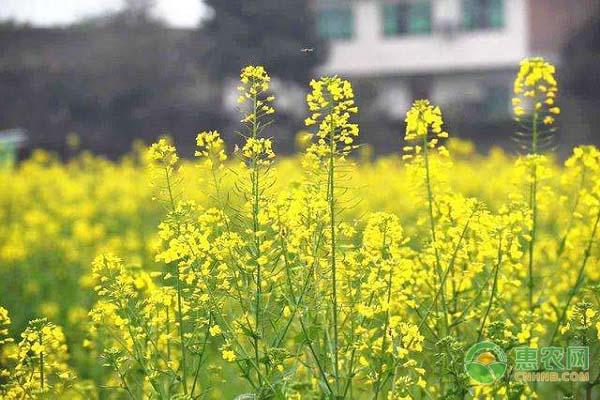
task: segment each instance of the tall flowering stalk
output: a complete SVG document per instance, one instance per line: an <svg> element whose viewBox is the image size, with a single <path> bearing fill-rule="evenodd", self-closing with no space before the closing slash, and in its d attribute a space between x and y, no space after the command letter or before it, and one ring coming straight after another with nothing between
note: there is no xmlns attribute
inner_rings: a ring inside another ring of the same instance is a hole
<svg viewBox="0 0 600 400"><path fill-rule="evenodd" d="M586 268L592 256L592 251L600 226L600 185L596 179L600 171L600 151L592 146L582 146L574 149L572 156L564 162L568 172L563 179L565 184L570 186L576 180L576 191L566 230L561 240L558 254L559 258L571 244L570 236L576 236L578 247L583 248L583 257L580 262L573 287L568 292L566 301L559 313L557 322L549 342L553 343L566 318L572 302L583 286L586 276ZM587 226L576 227L574 221L577 217L588 221ZM586 178L592 177L593 184L586 182Z"/></svg>
<svg viewBox="0 0 600 400"><path fill-rule="evenodd" d="M243 115L241 122L245 130L242 134L246 140L241 150L241 157L249 172L250 188L251 217L253 252L252 256L256 269L254 278L255 282L254 321L254 354L256 366L261 366L260 339L263 335L262 330L262 313L261 306L263 286L263 269L269 261L263 253L265 249L262 243L263 232L260 219L262 203L266 200L264 196L265 183L263 180L268 172L275 155L272 148L272 141L268 138L260 137L264 130L270 123L269 116L275 113L273 106L274 97L269 93L270 78L263 66L248 66L241 70L238 104L246 109L242 111ZM263 375L258 372L258 380L259 386L263 385Z"/></svg>
<svg viewBox="0 0 600 400"><path fill-rule="evenodd" d="M90 329L90 338L101 351L104 365L111 368L121 389L132 398L143 397L145 392L164 399L187 392L189 396L196 396L198 390L206 390L210 383L200 377L213 327L212 312L202 277L214 275L200 267L205 260L202 254L210 248L211 232L203 223L196 225L196 208L190 202L180 202L159 226L159 235L165 247L156 255L156 261L169 265L178 264L179 276L176 268L169 268L164 272L149 273L126 267L122 260L110 255L98 256L92 265L93 277L98 300L89 314L93 323ZM215 214L209 223L215 224L221 219ZM155 282L153 278L162 278Z"/></svg>
<svg viewBox="0 0 600 400"><path fill-rule="evenodd" d="M174 182L178 159L175 148L169 144L166 139L162 139L150 148L149 155L155 163L159 173L164 173L165 190L168 196L168 203L170 206L170 211L175 217L177 209L175 189L175 182ZM185 336L184 317L182 309L182 279L180 267L180 262L175 262L175 276L177 296L177 320L181 355L182 383L184 394L188 395L186 352L184 336Z"/></svg>
<svg viewBox="0 0 600 400"><path fill-rule="evenodd" d="M527 161L529 165L529 204L531 212L531 224L528 254L528 300L530 312L534 307L534 254L537 237L538 219L538 175L539 165L544 162L544 158L540 153L552 143L556 115L560 114L560 108L556 105L557 85L554 66L542 58L537 57L523 60L514 83L514 92L515 96L512 101L515 118L521 129L517 134L516 138L522 149L527 152Z"/></svg>
<svg viewBox="0 0 600 400"><path fill-rule="evenodd" d="M51 323L45 318L32 320L21 334L21 340L13 346L13 340L8 335L8 328L11 322L7 310L0 306L0 349L5 357L3 361L3 369L0 369L0 397L7 400L53 398L61 398L69 395L69 388L76 385L75 376L67 364L68 356L65 336L61 328ZM6 345L6 350L2 347Z"/></svg>
<svg viewBox="0 0 600 400"><path fill-rule="evenodd" d="M203 131L198 134L196 140L197 149L194 156L199 159L200 167L209 171L215 191L216 201L223 214L224 222L228 222L225 216L225 204L221 194L222 178L221 172L225 169L225 163L228 158L226 153L225 144L218 131Z"/></svg>
<svg viewBox="0 0 600 400"><path fill-rule="evenodd" d="M526 344L536 347L550 325L559 333L584 345L596 346L600 320L598 272L589 266L598 263L597 240L600 228L599 191L600 152L592 147L577 148L562 173L560 202L546 202L547 196L536 195L540 210L550 207L567 225L566 230L540 223L535 255L557 254L556 264L548 263L546 279L556 293L547 292L533 314L525 287L532 276L527 270L532 222L531 204L503 184L487 184L500 173L505 181L537 182L535 193L545 193L556 181L543 186L539 183L557 169L550 163L533 163L525 157L513 168L501 168L511 161L499 152L479 158L464 143L448 142L456 161L453 167L442 142L446 137L441 110L426 100L417 100L407 114L403 165L394 157L357 165L350 159L359 130L353 121L357 111L351 83L334 76L311 82L307 103L310 110L306 123L315 133L302 135L303 159L275 161L273 145L265 130L274 111L265 68L251 66L241 70L240 101L243 142L230 161L219 132L203 131L196 137L198 168L187 168L167 139L158 141L149 152L154 195L166 206L166 215L158 227L155 264L144 263L143 268L111 256L99 256L93 264L88 286L94 286L97 301L92 310L88 346L112 371L104 383L124 398L178 398L299 399L303 398L392 400L448 398L532 398L536 389L506 378L494 385L478 386L465 371L465 351L476 341L491 340L512 356L513 348ZM36 384L50 390L56 381L47 367L52 352L48 349L30 359ZM551 129L555 112L542 103L537 120L550 124L527 136L539 154L545 147L542 131ZM600 378L581 385L561 386L561 390L593 394ZM527 113L537 107L524 92L520 105ZM0 343L2 347L6 317L0 308ZM209 184L195 189L181 184L198 180ZM354 182L376 189L360 193ZM471 198L452 188L481 195L481 199ZM495 355L485 353L481 361L489 361ZM479 173L484 179L464 179ZM362 197L359 205L352 202L357 194ZM572 199L573 207L561 207ZM383 206L387 212L371 212Z"/></svg>
<svg viewBox="0 0 600 400"><path fill-rule="evenodd" d="M403 160L410 160L413 164L424 169L424 184L426 192L431 240L435 256L435 268L438 280L439 294L441 298L444 327L444 332L448 333L447 306L445 290L446 275L442 270L436 227L436 221L434 210L436 200L433 186L431 168L431 152L436 151L441 157L448 157L448 152L444 146L438 146L440 139L448 138L448 133L443 130L443 120L440 108L431 104L428 100L416 100L406 115L406 131L404 139L407 144L404 148Z"/></svg>
<svg viewBox="0 0 600 400"><path fill-rule="evenodd" d="M325 378L324 382L336 399L342 397L342 378L340 368L339 302L338 291L337 228L336 219L339 207L336 195L337 185L336 181L338 160L345 158L354 147L353 143L359 132L358 124L351 122L352 115L357 113L358 109L354 102L354 95L351 83L336 76L311 81L310 86L312 90L306 98L311 115L305 122L307 126L318 126L315 136L316 141L307 150L307 155L322 164L326 168L327 184L326 197L328 206L329 230L329 255L331 286L331 333L333 360L333 373L335 385L332 389Z"/></svg>

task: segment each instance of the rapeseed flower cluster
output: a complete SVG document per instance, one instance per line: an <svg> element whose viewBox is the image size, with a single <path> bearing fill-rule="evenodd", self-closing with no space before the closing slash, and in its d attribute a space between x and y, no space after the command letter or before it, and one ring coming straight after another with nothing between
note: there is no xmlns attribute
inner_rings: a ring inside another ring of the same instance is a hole
<svg viewBox="0 0 600 400"><path fill-rule="evenodd" d="M444 146L437 146L440 139L444 139L448 138L448 133L442 130L443 123L442 114L439 107L431 105L428 100L416 100L408 112L405 120L406 124L406 131L404 139L407 143L416 143L413 145L403 147L405 154L402 159L410 159L415 155L420 156L424 151L437 149L438 153L444 155L448 155Z"/></svg>
<svg viewBox="0 0 600 400"><path fill-rule="evenodd" d="M513 109L516 117L519 118L525 115L529 112L539 113L543 119L542 122L546 125L552 125L555 120L555 116L560 114L560 109L556 104L556 98L558 90L555 75L555 66L539 57L522 60L520 69L514 83L514 88Z"/></svg>
<svg viewBox="0 0 600 400"><path fill-rule="evenodd" d="M515 133L514 139L520 144L522 149L531 154L536 155L542 151L551 148L555 130L555 119L561 111L557 104L558 84L555 75L555 66L540 57L536 57L523 60L514 83L514 96L512 102L515 119L520 127Z"/></svg>
<svg viewBox="0 0 600 400"><path fill-rule="evenodd" d="M331 154L347 155L354 148L353 144L359 133L358 124L351 122L352 115L357 113L358 109L354 102L354 93L350 82L336 76L332 77L325 77L319 80L311 80L310 85L311 91L306 97L308 108L311 115L305 121L306 127L317 126L316 141L307 152L321 157Z"/></svg>
<svg viewBox="0 0 600 400"><path fill-rule="evenodd" d="M463 363L466 350L477 341L491 340L506 351L511 372L517 360L514 348L578 345L600 352L600 274L595 267L600 259L600 151L594 146L579 146L561 167L540 140L550 133L557 114L555 68L539 58L523 62L515 84L517 122L528 129L526 153L516 159L494 148L487 156L476 155L472 145L447 136L441 108L418 99L407 113L402 155L375 159L352 157L360 136L352 83L336 76L311 81L306 101L309 113L299 156L277 159L269 131L275 111L269 75L263 67L248 66L241 71L240 99L242 145L230 152L218 131L199 132L194 161L181 160L167 137L115 164L86 154L64 165L45 153L37 153L13 171L0 171L0 261L0 285L17 284L20 297L3 285L0 312L0 392L3 398L181 398L333 399L544 398L559 390L574 398L598 394L597 366L591 366L592 382L528 385L511 380L510 373L494 385L479 386L467 376ZM32 304L31 315L47 315L48 319L26 320L21 303Z"/></svg>
<svg viewBox="0 0 600 400"><path fill-rule="evenodd" d="M222 168L224 163L228 158L225 150L225 146L224 142L221 138L219 132L215 131L211 131L207 132L202 132L197 135L196 141L197 149L195 152L195 156L203 160L205 165L210 169L217 168Z"/></svg>
<svg viewBox="0 0 600 400"><path fill-rule="evenodd" d="M240 79L241 84L238 88L239 95L237 101L240 106L247 106L248 111L243 114L242 123L251 124L257 124L259 118L269 115L274 114L275 110L272 105L274 100L274 96L268 94L271 79L263 66L248 66L241 70Z"/></svg>
<svg viewBox="0 0 600 400"><path fill-rule="evenodd" d="M6 309L0 307L0 312L2 320L2 328L0 345L4 347L1 358L4 369L0 370L0 395L6 400L47 398L56 399L69 395L75 398L83 398L86 389L81 383L76 381L76 376L67 363L68 357L65 336L62 329L44 319L38 319L30 321L27 327L21 334L18 342L14 344L11 338L7 338L10 319Z"/></svg>

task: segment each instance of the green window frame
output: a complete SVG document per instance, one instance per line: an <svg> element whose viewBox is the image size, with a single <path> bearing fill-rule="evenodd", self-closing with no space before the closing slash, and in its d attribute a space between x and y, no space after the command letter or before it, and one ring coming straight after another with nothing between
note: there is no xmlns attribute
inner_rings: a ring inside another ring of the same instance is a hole
<svg viewBox="0 0 600 400"><path fill-rule="evenodd" d="M504 27L505 19L505 13L504 0L462 0L463 26L465 30L470 31L492 29L500 29Z"/></svg>
<svg viewBox="0 0 600 400"><path fill-rule="evenodd" d="M341 5L339 6L323 8L318 11L317 18L317 30L320 36L326 39L339 40L344 40L351 39L354 34L354 16L352 8L350 5Z"/></svg>
<svg viewBox="0 0 600 400"><path fill-rule="evenodd" d="M414 0L410 1L402 1L394 3L387 3L383 5L383 26L384 36L389 37L405 35L409 35L430 34L432 30L432 8L430 0Z"/></svg>

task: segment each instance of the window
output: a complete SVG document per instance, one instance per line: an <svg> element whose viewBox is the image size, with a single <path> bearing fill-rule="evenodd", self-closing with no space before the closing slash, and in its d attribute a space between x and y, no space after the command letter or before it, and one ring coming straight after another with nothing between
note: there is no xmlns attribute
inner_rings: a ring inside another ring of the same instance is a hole
<svg viewBox="0 0 600 400"><path fill-rule="evenodd" d="M431 33L431 2L427 0L415 0L413 1L404 1L396 3L392 3L384 4L383 8L384 28L384 36L392 36L412 34L426 34Z"/></svg>
<svg viewBox="0 0 600 400"><path fill-rule="evenodd" d="M331 8L324 8L319 11L317 17L317 29L321 37L328 39L349 39L353 36L354 24L354 18L351 6L340 6L342 5Z"/></svg>
<svg viewBox="0 0 600 400"><path fill-rule="evenodd" d="M504 24L504 0L463 0L462 6L463 12L463 25L466 30L497 29L502 28Z"/></svg>

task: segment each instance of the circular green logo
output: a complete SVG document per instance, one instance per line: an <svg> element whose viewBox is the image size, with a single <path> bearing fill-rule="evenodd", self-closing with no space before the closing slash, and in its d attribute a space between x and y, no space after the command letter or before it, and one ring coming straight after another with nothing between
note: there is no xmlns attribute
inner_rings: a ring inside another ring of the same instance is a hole
<svg viewBox="0 0 600 400"><path fill-rule="evenodd" d="M474 344L467 352L464 360L465 370L468 376L475 381L481 384L492 384L503 377L507 369L507 358L505 352L497 345L490 341L485 341Z"/></svg>

